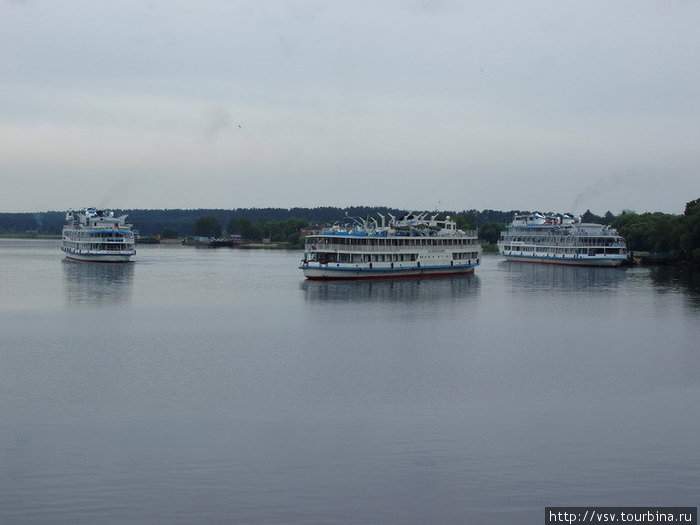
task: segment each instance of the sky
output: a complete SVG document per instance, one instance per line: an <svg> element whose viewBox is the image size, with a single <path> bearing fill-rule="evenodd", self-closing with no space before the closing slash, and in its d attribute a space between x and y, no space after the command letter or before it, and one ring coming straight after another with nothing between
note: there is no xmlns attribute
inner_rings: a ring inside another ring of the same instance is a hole
<svg viewBox="0 0 700 525"><path fill-rule="evenodd" d="M383 0L236 1L232 0L0 0L0 212L31 212L96 206L126 209L355 206L362 205L426 210L513 209L580 213L630 210L682 213L686 202L700 197L700 1L668 0L515 1Z"/></svg>

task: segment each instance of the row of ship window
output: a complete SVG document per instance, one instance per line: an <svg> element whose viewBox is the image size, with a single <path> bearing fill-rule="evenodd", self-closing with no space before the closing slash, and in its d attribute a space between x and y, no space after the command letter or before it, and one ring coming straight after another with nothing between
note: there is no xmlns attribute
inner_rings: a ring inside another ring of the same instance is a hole
<svg viewBox="0 0 700 525"><path fill-rule="evenodd" d="M412 238L408 239L392 238L348 238L340 237L336 238L322 237L317 238L309 238L308 241L315 244L327 244L373 246L435 246L474 245L479 241L475 238Z"/></svg>
<svg viewBox="0 0 700 525"><path fill-rule="evenodd" d="M512 234L522 234L526 235L534 233L541 235L555 235L559 234L568 235L582 235L591 234L590 228L588 232L584 229L579 230L566 228L560 229L554 229L546 227L539 228L533 227L510 229L507 231ZM594 228L595 234L599 236L614 236L618 234L613 230L609 230Z"/></svg>
<svg viewBox="0 0 700 525"><path fill-rule="evenodd" d="M70 241L70 243L74 249L102 250L111 251L118 251L126 249L131 248L130 244L128 245L122 242L114 243L81 243L74 241Z"/></svg>
<svg viewBox="0 0 700 525"><path fill-rule="evenodd" d="M314 253L310 260L324 263L329 262L352 263L387 262L409 262L418 260L419 256L415 253L409 254L349 254L343 253L339 254L329 253ZM452 254L452 260L463 260L476 259L478 256L478 252L461 252Z"/></svg>
<svg viewBox="0 0 700 525"><path fill-rule="evenodd" d="M610 246L622 243L622 238L616 237L607 237L603 238L599 237L593 237L589 238L585 237L580 237L576 238L572 237L557 237L553 238L539 237L512 237L507 239L503 239L504 242L526 242L541 245L552 245L552 243L560 243L569 245L574 244L578 245L595 246L599 245Z"/></svg>
<svg viewBox="0 0 700 525"><path fill-rule="evenodd" d="M619 254L624 253L624 250L620 248L572 248L563 248L551 247L553 248L546 250L551 253L576 254L581 254L582 253L591 255L602 254ZM536 250L533 246L512 246L504 245L504 251L511 251L511 247L513 252L528 253L533 253L536 251L543 254L544 250L540 249Z"/></svg>
<svg viewBox="0 0 700 525"><path fill-rule="evenodd" d="M131 237L134 235L130 232L98 232L78 231L74 231L69 233L65 233L64 236L65 239L98 239L117 238L122 239L126 237Z"/></svg>

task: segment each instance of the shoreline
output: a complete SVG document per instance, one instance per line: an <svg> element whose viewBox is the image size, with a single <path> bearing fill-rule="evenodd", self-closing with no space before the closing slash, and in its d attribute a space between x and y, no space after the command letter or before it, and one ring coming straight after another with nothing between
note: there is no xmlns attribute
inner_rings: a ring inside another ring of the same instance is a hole
<svg viewBox="0 0 700 525"><path fill-rule="evenodd" d="M700 264L694 261L680 260L676 260L664 257L659 257L655 254L651 254L647 252L632 252L635 266L649 267L656 266L666 266L693 270L700 269ZM59 234L39 234L17 233L0 233L0 239L31 240L59 240L63 237ZM234 245L230 248L245 249L276 249L287 250L304 249L299 247L290 246L286 243L278 242L270 243L243 243ZM485 253L498 253L497 246L486 243L482 243L482 247ZM159 244L182 244L183 238L176 239L161 239Z"/></svg>
<svg viewBox="0 0 700 525"><path fill-rule="evenodd" d="M62 238L61 234L26 234L4 233L0 233L0 238L15 239L31 239L54 240L59 240Z"/></svg>

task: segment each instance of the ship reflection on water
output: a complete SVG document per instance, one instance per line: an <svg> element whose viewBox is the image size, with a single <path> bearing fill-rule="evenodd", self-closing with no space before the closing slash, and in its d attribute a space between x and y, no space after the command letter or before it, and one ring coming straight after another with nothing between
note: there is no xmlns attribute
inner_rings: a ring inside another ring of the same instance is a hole
<svg viewBox="0 0 700 525"><path fill-rule="evenodd" d="M125 305L131 302L132 298L134 271L134 263L102 263L80 262L63 260L63 281L65 289L66 304L71 307L80 306L89 306L108 307Z"/></svg>
<svg viewBox="0 0 700 525"><path fill-rule="evenodd" d="M589 267L516 262L500 261L500 267L515 293L574 293L588 291L599 293L607 293L619 287L628 278L627 269L608 267Z"/></svg>
<svg viewBox="0 0 700 525"><path fill-rule="evenodd" d="M336 280L320 281L306 280L301 283L306 301L315 302L373 302L410 304L411 303L421 304L441 302L447 299L458 300L472 298L478 296L480 289L479 275L470 274L451 277L441 277L367 280L353 281Z"/></svg>

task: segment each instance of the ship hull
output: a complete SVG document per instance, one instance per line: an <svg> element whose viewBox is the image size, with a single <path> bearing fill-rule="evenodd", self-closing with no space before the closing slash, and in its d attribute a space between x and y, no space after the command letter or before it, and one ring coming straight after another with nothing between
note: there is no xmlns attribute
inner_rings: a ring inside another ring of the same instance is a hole
<svg viewBox="0 0 700 525"><path fill-rule="evenodd" d="M82 255L74 254L66 255L67 260L83 262L90 262L113 263L127 263L131 262L131 255L98 255L80 254Z"/></svg>
<svg viewBox="0 0 700 525"><path fill-rule="evenodd" d="M503 255L506 261L511 262L535 263L574 266L601 267L615 267L620 266L627 258L603 258L587 257L583 256L579 258L573 258L538 256L525 256Z"/></svg>
<svg viewBox="0 0 700 525"><path fill-rule="evenodd" d="M334 267L313 267L301 266L304 275L307 279L314 280L352 280L375 279L410 278L421 277L434 277L464 275L474 273L475 265L461 265L458 266L420 267L387 269L377 268L358 268L352 267L348 268Z"/></svg>

